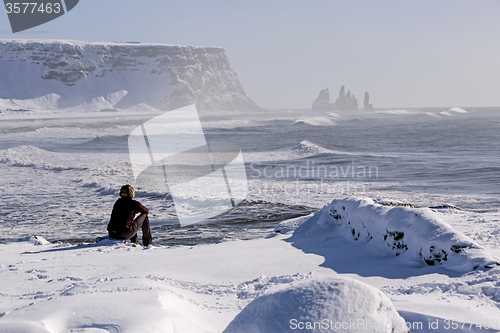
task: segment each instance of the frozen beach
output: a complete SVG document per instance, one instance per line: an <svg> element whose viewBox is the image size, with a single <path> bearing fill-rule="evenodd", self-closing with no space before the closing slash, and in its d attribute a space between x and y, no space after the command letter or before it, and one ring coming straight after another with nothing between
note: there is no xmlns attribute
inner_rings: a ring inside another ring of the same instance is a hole
<svg viewBox="0 0 500 333"><path fill-rule="evenodd" d="M443 268L405 260L386 254L370 252L367 244L358 245L341 238L330 237L319 241L314 235L291 242L288 235L278 235L271 238L242 241L236 240L213 244L174 247L156 246L144 249L119 242L103 241L96 244L39 244L33 239L2 245L1 271L3 280L0 331L7 332L222 332L235 316L253 300L302 283L341 276L361 281L382 290L409 325L413 326L412 332L435 332L438 326L442 332L453 325L453 332L498 332L498 285L500 281L500 268L457 273ZM484 218L475 214L460 214L446 212L438 215L460 220L468 216L470 224L480 230ZM284 327L291 327L293 313L272 312L281 320ZM498 253L498 248L493 246L489 251ZM336 307L342 309L344 305L336 303ZM304 306L298 302L290 306Z"/></svg>
<svg viewBox="0 0 500 333"><path fill-rule="evenodd" d="M500 332L500 270L495 263L500 256L498 146L500 117L495 109L432 108L416 110L382 110L371 113L313 114L300 110L200 113L207 141L227 141L241 146L247 171L249 193L245 201L232 210L200 226L179 227L165 194L141 184L134 184L127 148L127 137L136 126L161 113L153 111L81 112L0 112L0 173L2 203L0 207L0 270L3 282L0 292L0 332L223 332L235 318L232 330L245 332L243 326L256 311L251 302L299 288L304 284L339 278L354 279L382 291L399 314L414 332ZM120 186L129 182L137 188L137 199L150 209L154 244L146 248L109 240L95 241L106 234L106 225ZM275 313L289 331L308 331L292 326L293 312ZM324 305L336 308L326 300ZM297 301L291 305L305 306Z"/></svg>

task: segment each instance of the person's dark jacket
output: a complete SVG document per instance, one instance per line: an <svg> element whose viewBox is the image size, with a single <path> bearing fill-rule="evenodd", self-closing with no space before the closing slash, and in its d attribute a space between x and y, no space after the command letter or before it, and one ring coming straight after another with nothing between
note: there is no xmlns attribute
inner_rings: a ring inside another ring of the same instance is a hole
<svg viewBox="0 0 500 333"><path fill-rule="evenodd" d="M137 213L144 214L148 214L149 210L140 203L132 199L124 198L119 198L115 203L111 215L110 222L108 223L107 230L116 232L121 233L129 230L133 223L135 217Z"/></svg>

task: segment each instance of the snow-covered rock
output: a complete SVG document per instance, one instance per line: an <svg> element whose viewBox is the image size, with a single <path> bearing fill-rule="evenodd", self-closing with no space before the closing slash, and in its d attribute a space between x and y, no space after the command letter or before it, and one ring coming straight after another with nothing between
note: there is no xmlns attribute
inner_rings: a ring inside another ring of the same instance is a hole
<svg viewBox="0 0 500 333"><path fill-rule="evenodd" d="M312 111L329 111L333 110L333 104L330 99L330 94L328 88L321 90L318 97L313 103L312 107Z"/></svg>
<svg viewBox="0 0 500 333"><path fill-rule="evenodd" d="M267 295L259 297L246 306L225 329L224 333L267 333L303 331L304 332L344 332L399 333L408 332L405 321L398 313L391 302L380 290L354 279L337 277L319 280L308 280L297 283L286 289Z"/></svg>
<svg viewBox="0 0 500 333"><path fill-rule="evenodd" d="M50 244L50 242L40 236L38 236L32 235L34 236L30 236L24 237L18 240L18 242L28 242L33 244L34 245L45 245Z"/></svg>
<svg viewBox="0 0 500 333"><path fill-rule="evenodd" d="M334 200L318 212L311 216L290 222L284 221L276 226L273 233L291 233L291 228L295 228L293 232L293 238L311 237L318 240L325 239L334 242L337 236L354 243L368 243L368 248L376 253L398 256L404 256L407 260L430 266L439 265L448 270L458 272L466 272L477 269L491 268L498 265L498 260L494 258L484 249L465 235L455 230L429 208L417 208L401 206L392 207L375 203L372 199L362 198L351 198L340 200Z"/></svg>
<svg viewBox="0 0 500 333"><path fill-rule="evenodd" d="M112 42L90 42L55 40L0 40L0 109L29 109L33 110L78 109L97 111L105 109L117 109L153 107L159 110L172 110L195 102L199 109L224 110L254 110L259 108L245 93L236 74L231 68L224 49L215 47L174 46L170 45Z"/></svg>

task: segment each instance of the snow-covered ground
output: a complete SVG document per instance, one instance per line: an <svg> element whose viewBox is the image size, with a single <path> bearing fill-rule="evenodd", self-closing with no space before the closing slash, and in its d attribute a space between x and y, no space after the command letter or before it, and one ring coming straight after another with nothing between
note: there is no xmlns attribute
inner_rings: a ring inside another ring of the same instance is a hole
<svg viewBox="0 0 500 333"><path fill-rule="evenodd" d="M387 215L416 213L419 209L381 206L367 200L349 199L332 203L316 214L281 223L268 238L245 241L228 241L217 244L182 247L155 246L144 248L109 240L77 245L48 243L33 237L0 246L0 270L2 278L0 313L0 332L222 332L238 314L242 313L227 332L259 332L244 329L256 312L256 304L242 311L251 302L265 296L258 304L272 303L272 317L282 320L283 331L298 331L298 323L317 322L326 319L334 323L342 321L347 304L356 303L353 296L347 298L350 302L333 302L335 293L315 293L304 298L304 290L316 290L324 279L341 277L357 280L379 289L385 294L413 332L499 332L500 267L471 269L458 272L456 267L408 260L409 256L394 254L389 246L383 251L382 236L374 227L371 240L355 240L337 231L348 226L329 223L323 215L337 206L345 206L344 214L358 221L363 218L367 226L375 226L388 221ZM488 251L499 253L500 247L484 236L485 215L477 213L456 212L452 209L439 209L413 221L413 230L407 229L403 240L416 234L431 244L429 229L422 230L426 222L438 220L446 238L477 246L482 257L491 260ZM292 309L306 308L310 318L295 318ZM356 332L364 330L337 330L329 328L323 331ZM447 222L456 225L464 234L454 230ZM370 302L371 292L366 291L366 302ZM355 291L364 286L353 287L347 279L349 287ZM466 228L456 223L467 220ZM286 301L286 306L276 306L282 300ZM327 307L331 312L319 311ZM337 222L343 218L330 218ZM499 218L498 214L487 218Z"/></svg>

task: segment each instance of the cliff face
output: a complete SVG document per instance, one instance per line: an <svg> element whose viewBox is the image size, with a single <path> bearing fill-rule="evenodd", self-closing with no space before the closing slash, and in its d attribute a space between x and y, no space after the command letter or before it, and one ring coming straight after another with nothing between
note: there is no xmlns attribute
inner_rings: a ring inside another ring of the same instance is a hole
<svg viewBox="0 0 500 333"><path fill-rule="evenodd" d="M218 110L254 110L259 108L245 93L222 48L179 46L153 44L105 42L101 43L72 41L40 40L19 41L15 40L0 40L0 107L24 107L38 109L63 109L70 108L96 110L107 108L116 108L120 109L152 107L162 110L170 110L194 103L201 109Z"/></svg>

